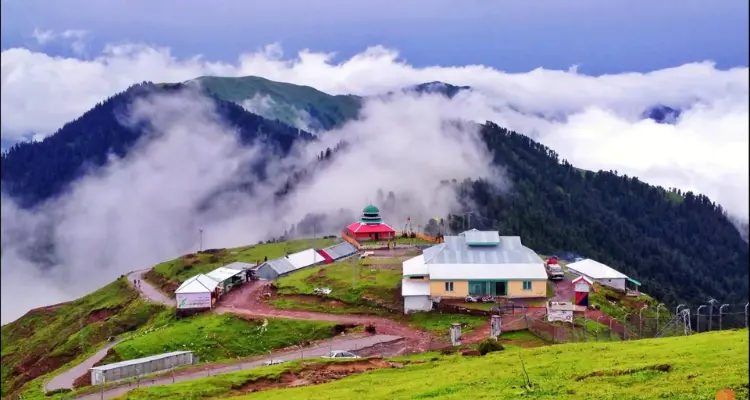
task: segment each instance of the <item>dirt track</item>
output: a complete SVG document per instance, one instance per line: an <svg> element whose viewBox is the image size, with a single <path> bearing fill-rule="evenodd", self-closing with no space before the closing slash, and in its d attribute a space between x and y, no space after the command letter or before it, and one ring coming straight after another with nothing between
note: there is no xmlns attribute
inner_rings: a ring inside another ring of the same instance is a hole
<svg viewBox="0 0 750 400"><path fill-rule="evenodd" d="M347 324L374 325L378 334L396 335L406 339L403 347L397 354L421 352L446 346L447 342L439 340L428 333L386 318L362 315L340 315L298 310L275 309L261 299L262 294L267 292L268 281L249 282L236 290L229 292L221 301L221 305L214 310L218 313L234 313L249 316L328 321Z"/></svg>
<svg viewBox="0 0 750 400"><path fill-rule="evenodd" d="M161 292L148 283L147 281L143 280L143 274L149 271L151 269L145 269L143 270L135 271L128 274L127 278L129 283L134 286L147 301L164 304L169 307L175 307L175 301L169 298ZM140 281L139 287L135 287L134 282L136 279Z"/></svg>

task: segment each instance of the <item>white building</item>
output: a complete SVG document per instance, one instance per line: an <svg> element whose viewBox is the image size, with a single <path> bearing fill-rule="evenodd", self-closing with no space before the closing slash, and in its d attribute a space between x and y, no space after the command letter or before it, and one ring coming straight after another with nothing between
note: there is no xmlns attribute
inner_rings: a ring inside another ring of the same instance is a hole
<svg viewBox="0 0 750 400"><path fill-rule="evenodd" d="M175 292L176 301L178 309L208 309L212 308L212 295L220 283L204 274L198 274L188 279L181 284Z"/></svg>
<svg viewBox="0 0 750 400"><path fill-rule="evenodd" d="M612 268L606 265L590 259L585 259L573 263L567 264L567 269L572 272L585 277L594 282L620 290L627 291L627 282L630 282L637 287L641 285L639 282Z"/></svg>

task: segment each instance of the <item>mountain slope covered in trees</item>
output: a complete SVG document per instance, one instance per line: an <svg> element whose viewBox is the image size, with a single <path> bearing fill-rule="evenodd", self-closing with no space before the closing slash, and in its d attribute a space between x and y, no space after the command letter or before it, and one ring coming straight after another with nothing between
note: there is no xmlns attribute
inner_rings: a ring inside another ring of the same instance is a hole
<svg viewBox="0 0 750 400"><path fill-rule="evenodd" d="M2 191L18 200L23 207L30 207L58 195L78 178L105 165L111 155L124 158L130 149L146 134L146 126L132 126L121 121L128 113L128 109L135 99L156 94L164 94L191 89L182 84L158 85L145 81L107 99L40 142L26 142L13 145L2 157ZM212 101L217 112L227 125L236 129L241 143L248 144L259 138L282 154L286 154L296 139L314 140L314 136L285 124L250 113L235 103L214 97L207 97Z"/></svg>
<svg viewBox="0 0 750 400"><path fill-rule="evenodd" d="M485 181L463 182L458 185L469 210L476 212L471 217L471 226L480 229L496 229L507 235L520 235L525 245L543 254L573 252L605 263L642 282L642 290L668 304L704 304L710 296L727 303L747 302L748 286L748 246L721 207L703 195L651 186L634 177L622 176L610 171L584 171L559 158L555 152L525 136L489 122L482 127L482 138L494 155L494 162L505 168L514 185L509 193L500 193ZM457 231L463 226L462 215L447 219Z"/></svg>

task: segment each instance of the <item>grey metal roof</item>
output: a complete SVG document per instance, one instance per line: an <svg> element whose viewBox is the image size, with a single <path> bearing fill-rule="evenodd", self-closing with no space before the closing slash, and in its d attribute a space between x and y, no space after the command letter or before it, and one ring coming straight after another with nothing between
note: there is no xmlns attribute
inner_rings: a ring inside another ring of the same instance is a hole
<svg viewBox="0 0 750 400"><path fill-rule="evenodd" d="M499 233L496 231L487 231L471 230L465 232L461 234L469 245L496 245L499 243L500 239Z"/></svg>
<svg viewBox="0 0 750 400"><path fill-rule="evenodd" d="M285 257L281 257L273 260L269 260L264 264L266 264L280 275L293 271L297 268Z"/></svg>
<svg viewBox="0 0 750 400"><path fill-rule="evenodd" d="M242 262L232 262L232 263L225 265L224 268L226 268L238 270L245 270L254 268L256 266L253 264Z"/></svg>
<svg viewBox="0 0 750 400"><path fill-rule="evenodd" d="M174 352L165 353L136 359L128 360L110 364L90 368L90 370L95 370L104 371L130 365L134 365L143 364L152 361L169 357L188 353L192 353L192 351L176 351Z"/></svg>
<svg viewBox="0 0 750 400"><path fill-rule="evenodd" d="M499 245L485 247L471 246L467 245L465 236L446 236L444 243L424 250L425 264L512 264L543 263L535 252L521 244L520 236L498 236Z"/></svg>
<svg viewBox="0 0 750 400"><path fill-rule="evenodd" d="M343 242L323 249L323 251L335 260L341 258L354 254L357 251L355 247L346 241L345 241Z"/></svg>

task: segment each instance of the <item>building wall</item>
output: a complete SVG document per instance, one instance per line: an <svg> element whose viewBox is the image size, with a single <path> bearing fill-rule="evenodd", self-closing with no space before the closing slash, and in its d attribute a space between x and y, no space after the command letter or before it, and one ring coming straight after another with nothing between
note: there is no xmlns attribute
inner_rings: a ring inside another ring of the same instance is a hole
<svg viewBox="0 0 750 400"><path fill-rule="evenodd" d="M408 313L416 311L431 311L432 307L432 301L429 296L404 296L404 312Z"/></svg>
<svg viewBox="0 0 750 400"><path fill-rule="evenodd" d="M468 281L464 280L465 281L453 281L453 292L445 292L445 287L444 283L447 281L430 281L430 292L432 297L442 297L446 298L453 297L457 297L462 298L468 296Z"/></svg>
<svg viewBox="0 0 750 400"><path fill-rule="evenodd" d="M523 280L513 280L507 282L507 289L508 297L516 298L523 297L546 297L546 280L531 280L532 285L531 290L523 290Z"/></svg>
<svg viewBox="0 0 750 400"><path fill-rule="evenodd" d="M602 285L625 291L626 289L626 280L625 278L621 278L619 279L599 279L593 280L596 282Z"/></svg>
<svg viewBox="0 0 750 400"><path fill-rule="evenodd" d="M352 233L352 235L355 239L363 241L370 240L376 240L374 239L374 235L373 233L371 238L370 233ZM383 240L388 239L395 237L395 232L389 232L385 233L380 233L379 236L379 240Z"/></svg>
<svg viewBox="0 0 750 400"><path fill-rule="evenodd" d="M151 373L166 370L184 365L188 365L193 363L193 357L192 353L185 353L160 359L148 361L140 364L131 364L108 370L101 371L91 370L91 376L92 384L96 384L115 381L140 376Z"/></svg>
<svg viewBox="0 0 750 400"><path fill-rule="evenodd" d="M272 268L267 264L264 264L258 269L256 273L259 278L269 280L274 280L278 278L278 273Z"/></svg>

